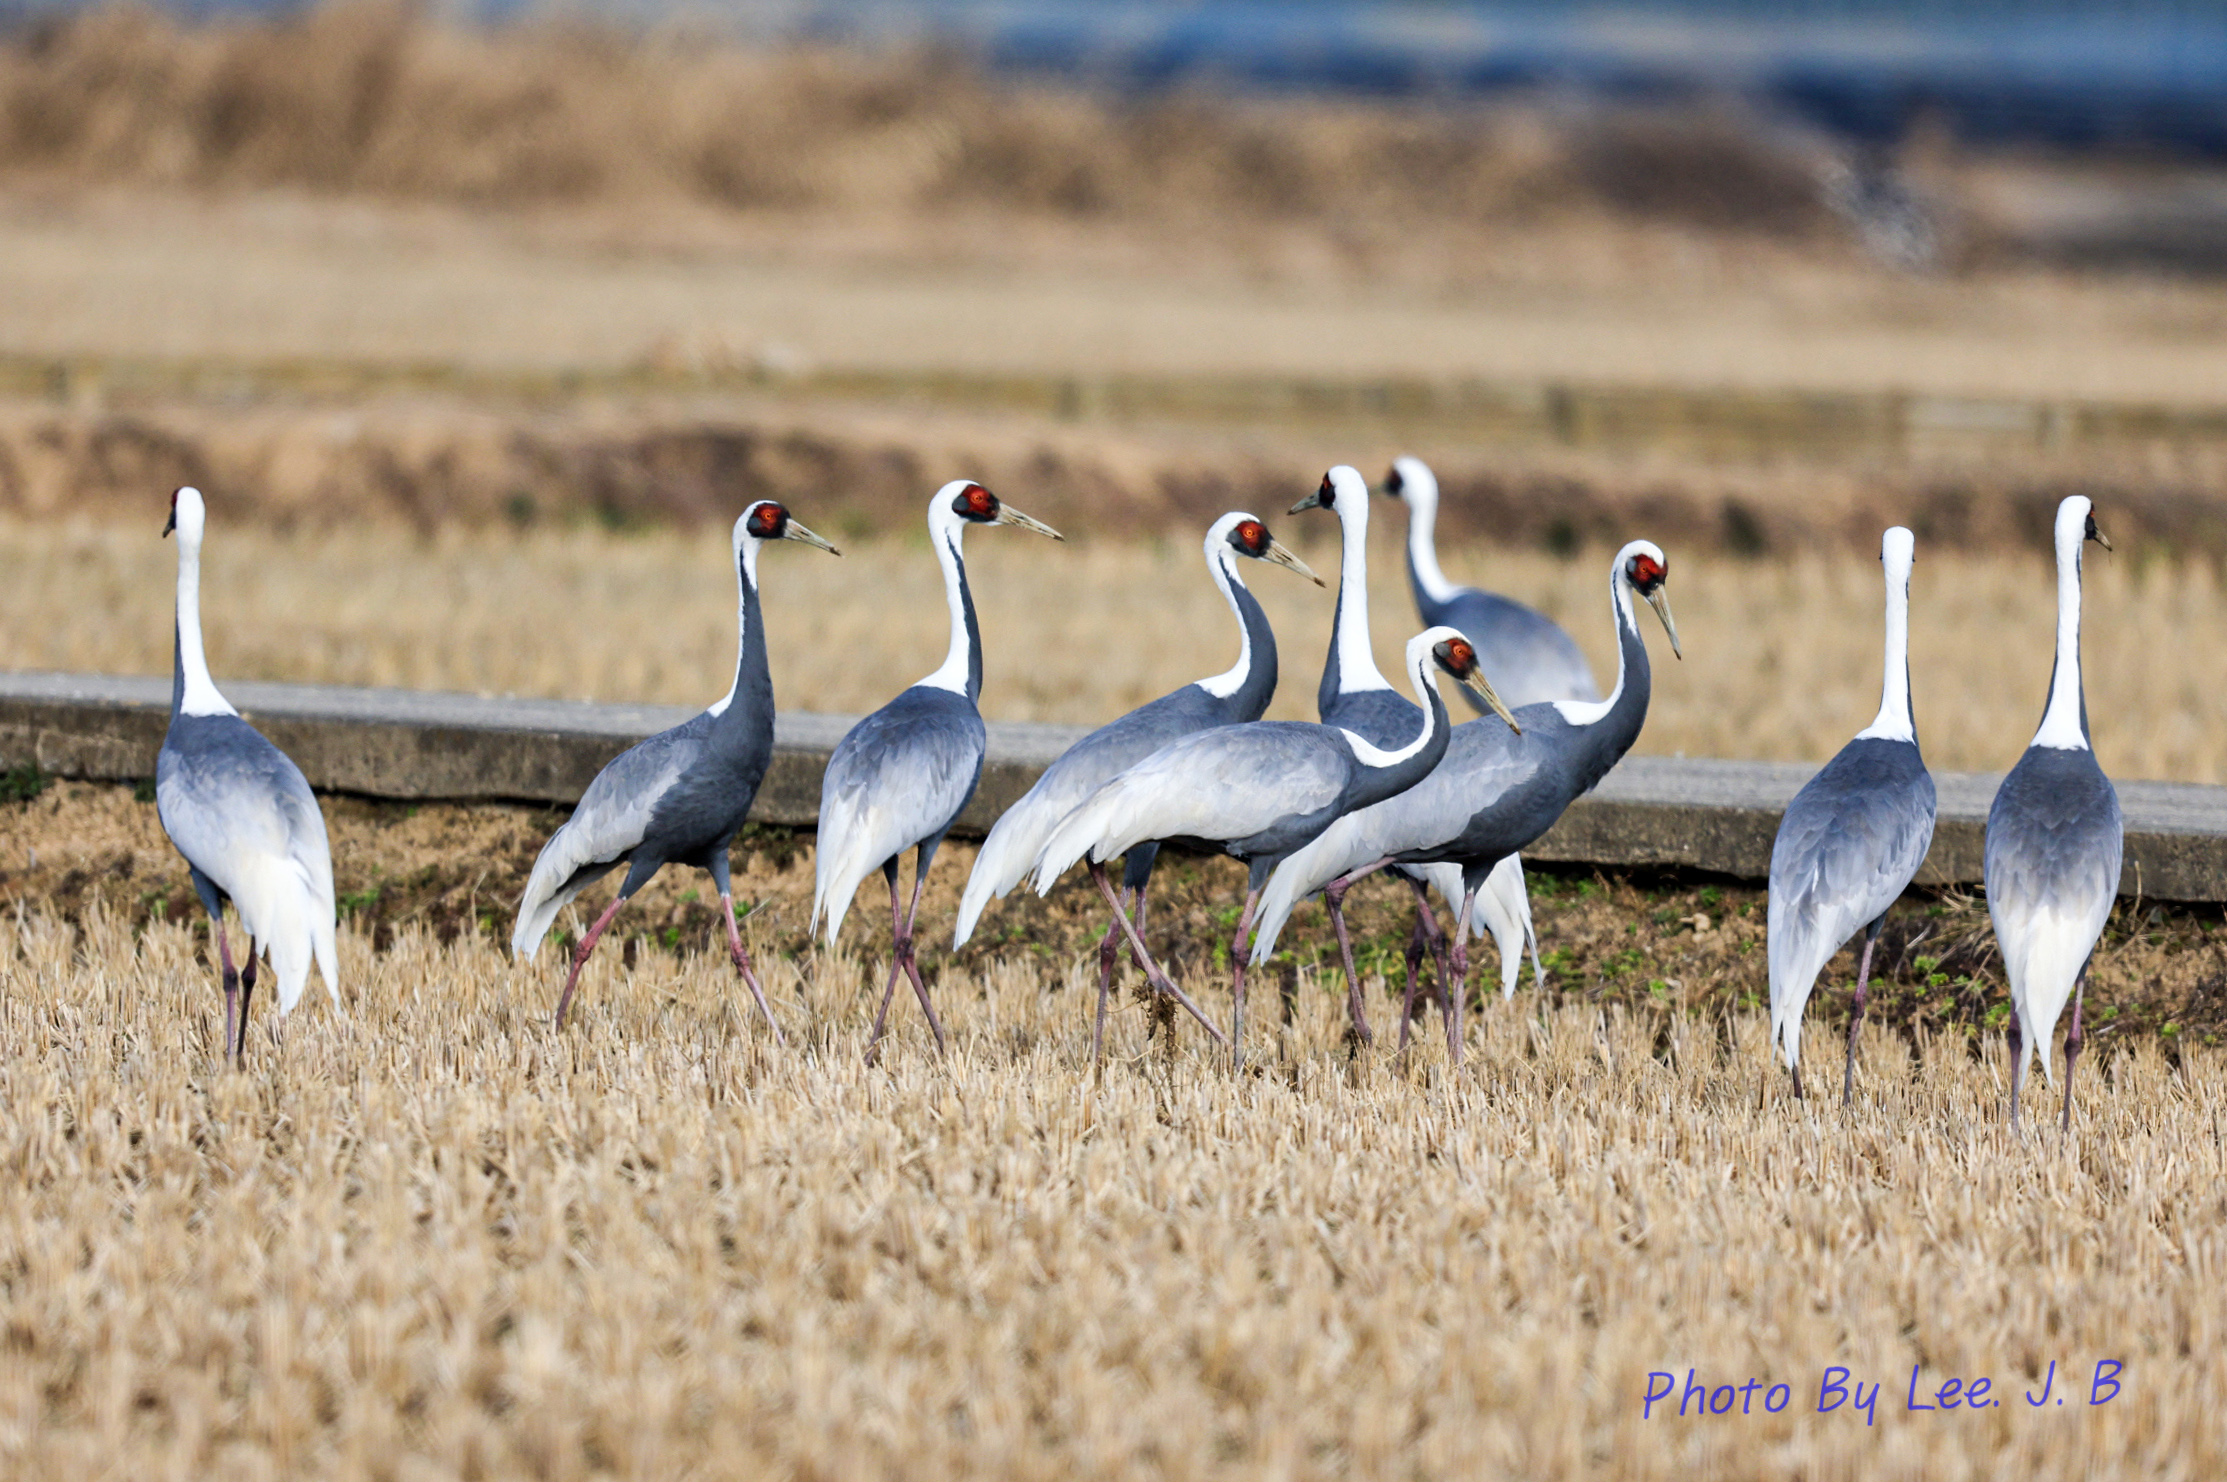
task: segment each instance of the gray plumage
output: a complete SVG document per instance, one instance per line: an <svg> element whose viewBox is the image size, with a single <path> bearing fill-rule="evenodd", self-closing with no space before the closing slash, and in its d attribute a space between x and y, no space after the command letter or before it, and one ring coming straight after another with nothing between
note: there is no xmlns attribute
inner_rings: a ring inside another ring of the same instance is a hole
<svg viewBox="0 0 2227 1482"><path fill-rule="evenodd" d="M1478 650L1489 678L1506 703L1515 708L1558 700L1596 701L1601 694L1591 667L1572 635L1544 614L1512 598L1450 582L1440 568L1435 547L1435 525L1440 493L1434 473L1419 459L1404 456L1395 461L1383 488L1408 506L1407 569L1418 612L1425 624L1452 626L1467 635Z"/></svg>
<svg viewBox="0 0 2227 1482"><path fill-rule="evenodd" d="M2081 556L2084 540L2103 542L2087 498L2075 495L2060 503L2054 530L2059 584L2056 659L2047 707L2032 743L2006 777L1990 807L1984 859L1988 903L2013 1001L2011 1120L2017 1121L2018 1099L2035 1054L2053 1078L2048 1042L2068 999L2075 1007L2066 1042L2065 1126L2070 1124L2072 1069L2082 1042L2079 998L2088 963L2115 901L2122 866L2123 820L2116 791L2095 759L2089 735L2080 670Z"/></svg>
<svg viewBox="0 0 2227 1482"><path fill-rule="evenodd" d="M1241 648L1237 664L1221 675L1190 683L1129 712L1078 741L1049 766L1027 793L999 817L983 844L961 902L953 946L965 946L988 902L1007 893L1027 876L1054 826L1099 786L1180 736L1216 727L1259 720L1273 696L1279 679L1276 641L1265 614L1238 574L1237 558L1272 560L1319 582L1300 560L1271 538L1265 524L1246 512L1232 512L1215 521L1203 541L1207 566L1239 624ZM1148 883L1159 847L1149 840L1127 854L1124 887L1141 892Z"/></svg>
<svg viewBox="0 0 2227 1482"><path fill-rule="evenodd" d="M319 807L299 767L242 719L216 688L206 665L199 615L198 593L205 510L199 491L186 486L173 495L170 525L179 540L172 717L156 762L156 804L164 829L186 861L197 896L212 920L226 999L226 1055L242 1055L258 953L268 953L282 1016L299 1002L313 959L338 1009L335 893L327 830ZM235 974L223 928L222 907L229 899L250 939L244 974ZM245 988L235 1016L234 990Z"/></svg>
<svg viewBox="0 0 2227 1482"><path fill-rule="evenodd" d="M1041 895L1078 859L1100 864L1145 841L1160 840L1236 857L1248 866L1248 897L1232 946L1235 1047L1242 1045L1243 980L1255 898L1273 869L1346 813L1402 792L1427 776L1447 749L1446 711L1428 672L1433 661L1467 683L1483 683L1467 641L1449 629L1431 629L1409 641L1405 664L1423 711L1422 723L1399 751L1387 752L1338 727L1298 722L1256 722L1195 733L1177 740L1103 785L1064 819L1047 841L1035 871L1034 886ZM1131 942L1156 984L1166 982L1132 935Z"/></svg>
<svg viewBox="0 0 2227 1482"><path fill-rule="evenodd" d="M1643 725L1651 693L1651 667L1629 597L1634 590L1655 606L1676 646L1664 585L1668 564L1659 549L1644 540L1623 547L1611 567L1611 601L1621 657L1618 685L1606 702L1536 704L1514 712L1521 734L1485 720L1455 728L1445 758L1426 780L1390 800L1339 819L1278 869L1264 896L1256 956L1268 954L1297 903L1330 883L1384 860L1397 864L1451 864L1459 867L1464 900L1479 890L1497 865L1546 831L1576 798L1592 788L1632 745ZM1464 972L1466 928L1457 926L1456 975Z"/></svg>
<svg viewBox="0 0 2227 1482"><path fill-rule="evenodd" d="M1331 640L1318 690L1318 713L1324 722L1345 727L1379 745L1414 731L1420 717L1414 705L1392 689L1374 663L1369 608L1366 550L1369 514L1368 488L1357 471L1342 464L1329 470L1316 493L1294 508L1328 507L1339 521L1341 536L1341 578ZM1535 980L1543 981L1521 860L1513 855L1494 869L1487 886L1476 894L1471 928L1491 933L1500 957L1503 995L1512 994L1527 944L1532 951ZM1457 870L1445 864L1398 866L1396 874L1437 889L1452 911L1460 911L1464 896ZM1369 1036L1340 901L1326 902L1348 974L1349 1010L1357 1038ZM1424 894L1418 888L1416 924L1407 953L1410 982L1426 947L1438 947L1444 968L1443 940ZM1492 677L1485 653L1478 651L1479 662ZM1467 696L1482 708L1473 692Z"/></svg>
<svg viewBox="0 0 2227 1482"><path fill-rule="evenodd" d="M1771 857L1767 919L1771 1033L1798 1087L1801 1020L1818 976L1846 942L1869 927L1859 963L1844 1071L1844 1101L1851 1097L1854 1047L1865 999L1872 948L1888 910L1910 884L1926 855L1935 827L1936 791L1917 744L1908 678L1908 592L1915 545L1910 531L1893 526L1883 536L1881 557L1885 583L1885 640L1881 706L1874 720L1797 793L1782 818Z"/></svg>
<svg viewBox="0 0 2227 1482"><path fill-rule="evenodd" d="M985 732L977 706L983 675L980 633L963 560L963 536L969 524L1014 524L1057 539L1059 533L1002 503L979 483L956 479L937 491L927 506L930 537L945 579L951 634L946 660L939 669L854 726L837 745L824 776L819 809L813 924L833 947L858 885L877 868L884 874L891 892L894 949L887 986L866 1050L871 1061L885 1029L887 1009L900 973L911 981L941 1051L947 1041L915 962L913 926L926 876L941 842L975 793L985 753ZM909 910L898 899L899 859L908 847L916 851L915 877Z"/></svg>
<svg viewBox="0 0 2227 1482"><path fill-rule="evenodd" d="M772 1017L740 939L733 915L729 848L746 819L771 759L775 709L756 573L759 553L767 542L789 538L834 552L834 547L792 519L777 501L757 501L734 522L729 546L738 584L738 651L732 686L726 697L679 725L646 738L615 758L589 784L570 817L540 850L519 905L512 940L514 953L532 959L562 909L590 885L625 865L617 896L578 943L556 1017L561 1025L587 958L623 904L668 863L708 870L727 918L730 957L771 1024Z"/></svg>
<svg viewBox="0 0 2227 1482"><path fill-rule="evenodd" d="M848 732L833 753L823 779L819 819L824 896L815 902L815 919L824 914L828 942L836 941L855 886L878 868L893 873L904 850L917 847L922 874L977 788L986 750L985 728L975 703L978 689L972 684L963 695L925 684L908 688Z"/></svg>

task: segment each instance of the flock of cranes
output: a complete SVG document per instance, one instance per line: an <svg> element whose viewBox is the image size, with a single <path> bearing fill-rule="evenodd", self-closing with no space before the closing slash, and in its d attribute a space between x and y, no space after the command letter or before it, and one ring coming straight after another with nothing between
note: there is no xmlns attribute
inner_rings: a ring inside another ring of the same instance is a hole
<svg viewBox="0 0 2227 1482"><path fill-rule="evenodd" d="M1618 674L1606 697L1570 635L1530 607L1448 581L1432 540L1439 490L1427 465L1401 457L1378 490L1341 465L1289 513L1321 508L1339 520L1342 547L1336 618L1314 723L1262 720L1279 678L1275 636L1241 572L1249 560L1322 581L1253 514L1229 512L1204 540L1207 570L1237 620L1237 663L1101 726L1062 755L991 829L963 894L953 944L963 946L993 903L1026 881L1042 895L1079 862L1107 905L1092 1055L1102 1054L1106 1000L1124 947L1150 984L1242 1063L1246 982L1303 900L1322 897L1338 940L1354 1041L1371 1042L1342 903L1358 882L1382 870L1402 880L1415 901L1399 1030L1404 1049L1420 996L1440 1009L1452 1062L1460 1063L1470 934L1492 934L1500 950L1503 996L1513 992L1526 948L1540 971L1520 855L1629 751L1646 721L1652 671L1637 604L1652 607L1677 654L1665 554L1644 539L1622 546L1607 570ZM302 995L313 959L338 1007L333 876L324 819L302 773L228 705L209 676L198 617L203 497L184 487L170 501L179 554L173 717L157 763L157 809L211 918L226 1003L225 1054L241 1058L259 958L269 958L282 1017ZM531 960L566 903L624 866L617 894L575 946L555 1015L561 1029L587 960L628 899L669 862L708 870L720 897L731 961L778 1041L783 1037L737 927L727 857L771 761L774 706L758 587L761 551L785 540L840 554L773 500L758 500L733 525L739 648L728 694L685 723L641 741L606 766L538 856L518 911L512 950ZM1061 538L973 481L956 480L930 498L926 522L946 586L951 640L945 663L852 728L833 753L822 786L812 927L834 945L858 887L878 869L889 884L893 957L865 1054L877 1053L900 979L910 984L941 1050L947 1038L916 960L921 887L941 843L974 794L985 756L982 643L963 553L968 527L1006 525ZM2080 562L2086 541L2104 542L2086 498L2072 496L2057 511L2058 621L2055 670L2042 726L1996 796L1987 825L1984 878L2013 1000L2011 1122L2035 1055L2053 1078L2048 1042L2068 1000L2064 1118L2068 1128L2086 968L2117 892L2122 828L2116 795L2090 748L2079 666ZM1861 936L1842 1099L1852 1098L1854 1047L1878 933L1925 857L1934 828L1935 790L1919 751L1907 677L1912 534L1896 527L1883 537L1887 637L1879 715L1800 791L1786 811L1772 856L1768 916L1771 1039L1801 1096L1800 1024L1817 977L1846 943ZM1144 938L1150 877L1163 844L1227 855L1247 865L1246 891L1230 948L1231 1008L1227 1031L1157 963ZM1424 628L1405 644L1399 692L1372 659L1365 548L1372 491L1408 506L1408 570ZM1480 718L1453 724L1437 676L1453 678ZM222 922L228 898L249 941L237 967ZM1450 938L1430 903L1433 890L1452 908ZM899 886L905 852L915 854L910 897Z"/></svg>

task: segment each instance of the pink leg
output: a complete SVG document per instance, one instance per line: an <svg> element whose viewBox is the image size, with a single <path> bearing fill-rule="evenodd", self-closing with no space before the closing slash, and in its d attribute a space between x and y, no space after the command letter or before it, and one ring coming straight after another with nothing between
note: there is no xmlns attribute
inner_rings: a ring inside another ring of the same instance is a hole
<svg viewBox="0 0 2227 1482"><path fill-rule="evenodd" d="M1451 1063L1458 1068L1462 1058L1461 1013L1467 990L1468 976L1468 926L1473 909L1475 889L1464 889L1453 939L1453 975L1443 986L1445 1003L1444 1014Z"/></svg>
<svg viewBox="0 0 2227 1482"><path fill-rule="evenodd" d="M2082 1029L2082 1007L2087 969L2085 964L2076 982L2073 1018L2065 1040L2066 1074L2062 1130L2069 1135L2071 1123L2072 1095L2074 1068L2084 1040Z"/></svg>
<svg viewBox="0 0 2227 1482"><path fill-rule="evenodd" d="M1234 1068L1243 1069L1242 1046L1245 975L1250 959L1249 947L1252 923L1260 894L1259 890L1249 890L1231 945L1231 961L1233 976L1233 1026L1230 1038Z"/></svg>
<svg viewBox="0 0 2227 1482"><path fill-rule="evenodd" d="M1222 1033L1193 1001L1166 975L1145 947L1140 931L1144 905L1140 897L1137 922L1133 923L1123 911L1119 895L1101 863L1087 862L1091 875L1114 912L1116 925L1128 938L1131 949L1147 979L1157 990L1173 999L1190 1013L1218 1043L1227 1043Z"/></svg>
<svg viewBox="0 0 2227 1482"><path fill-rule="evenodd" d="M257 945L251 935L247 942L247 951L240 973L240 1018L236 1048L237 1058L244 1063L245 1048L253 990L257 981L258 967Z"/></svg>
<svg viewBox="0 0 2227 1482"><path fill-rule="evenodd" d="M946 1036L917 966L915 951L914 924L920 899L924 886L924 870L916 863L916 876L909 909L904 917L903 933L898 948L903 966L933 1031L940 1055L947 1054Z"/></svg>
<svg viewBox="0 0 2227 1482"><path fill-rule="evenodd" d="M1103 1032L1115 966L1119 956L1122 927L1118 920L1109 924L1099 947L1100 969L1099 988L1093 1038L1093 1065L1098 1064L1102 1057ZM1144 893L1141 888L1130 892L1134 903L1134 920L1140 929L1144 911ZM1117 917L1125 915L1117 892L1114 905Z"/></svg>
<svg viewBox="0 0 2227 1482"><path fill-rule="evenodd" d="M774 1035L777 1044L785 1044L785 1039L771 1011L741 939L733 905L732 892L723 892L721 898L731 955L734 966L748 987Z"/></svg>
<svg viewBox="0 0 2227 1482"><path fill-rule="evenodd" d="M894 952L883 998L866 1047L865 1058L867 1064L872 1065L877 1057L879 1044L885 1032L887 1014L893 999L895 988L903 969L901 959ZM893 923L893 941L902 937L903 919L900 904L897 870L888 871Z"/></svg>
<svg viewBox="0 0 2227 1482"><path fill-rule="evenodd" d="M1341 952L1341 958L1348 986L1349 1012L1352 1033L1358 1045L1368 1045L1372 1038L1366 1020L1348 928L1342 909L1342 902L1351 881L1342 879L1331 882L1324 890L1324 899Z"/></svg>
<svg viewBox="0 0 2227 1482"><path fill-rule="evenodd" d="M2009 1124L2015 1132L2019 1126L2019 1103L2027 1062L2023 1053L2022 1023L2014 1003L2007 1027L2007 1037L2010 1054L2012 1076L2010 1093Z"/></svg>
<svg viewBox="0 0 2227 1482"><path fill-rule="evenodd" d="M212 925L220 962L222 990L225 1001L224 1059L229 1063L237 1063L238 993L238 974L231 958L221 917L212 917Z"/></svg>
<svg viewBox="0 0 2227 1482"><path fill-rule="evenodd" d="M1884 922L1883 916L1873 922L1862 949L1853 999L1844 1070L1844 1109L1852 1105L1853 1065L1859 1030L1867 995L1868 977L1875 945Z"/></svg>
<svg viewBox="0 0 2227 1482"><path fill-rule="evenodd" d="M555 1028L562 1029L581 973L595 946L625 903L626 897L620 896L600 915L575 949L573 962L556 1011Z"/></svg>

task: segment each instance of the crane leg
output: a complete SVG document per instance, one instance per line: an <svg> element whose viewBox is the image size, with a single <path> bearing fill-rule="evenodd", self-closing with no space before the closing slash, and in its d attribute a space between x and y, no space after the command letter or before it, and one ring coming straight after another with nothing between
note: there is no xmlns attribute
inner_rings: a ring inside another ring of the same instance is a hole
<svg viewBox="0 0 2227 1482"><path fill-rule="evenodd" d="M947 1038L917 965L914 926L924 885L926 859L917 863L915 882L908 910L905 915L901 950L904 969L934 1033L940 1055L947 1054Z"/></svg>
<svg viewBox="0 0 2227 1482"><path fill-rule="evenodd" d="M1357 1044L1368 1045L1372 1037L1366 1020L1348 928L1342 909L1343 898L1352 885L1350 879L1333 880L1323 891L1324 899L1339 946L1348 989L1349 1013L1353 1035Z"/></svg>
<svg viewBox="0 0 2227 1482"><path fill-rule="evenodd" d="M2009 1124L2015 1132L2019 1125L2019 1101L2027 1064L2023 1051L2022 1022L2014 1002L2007 1027L2007 1038L2011 1063L2011 1074Z"/></svg>
<svg viewBox="0 0 2227 1482"><path fill-rule="evenodd" d="M1403 952L1405 975L1405 987L1402 995L1401 1018L1401 1041L1403 1049L1406 1041L1407 1021L1412 1012L1417 976L1422 962L1428 952L1428 942L1419 917L1412 928L1409 940Z"/></svg>
<svg viewBox="0 0 2227 1482"><path fill-rule="evenodd" d="M1845 1065L1843 1105L1846 1109L1852 1102L1852 1088L1853 1066L1859 1029L1866 1001L1868 978L1876 942L1882 930L1885 917L1883 912L1870 926L1861 952L1850 1021Z"/></svg>
<svg viewBox="0 0 2227 1482"><path fill-rule="evenodd" d="M1252 924L1260 893L1259 889L1249 889L1231 944L1231 962L1233 977L1233 1019L1230 1040L1233 1068L1243 1069L1242 1043L1245 976L1250 960L1249 941Z"/></svg>
<svg viewBox="0 0 2227 1482"><path fill-rule="evenodd" d="M240 1014L234 1058L244 1063L250 1008L258 973L257 946L251 934L247 940L247 949L240 973Z"/></svg>
<svg viewBox="0 0 2227 1482"><path fill-rule="evenodd" d="M1462 1059L1461 1013L1467 990L1468 959L1467 944L1469 923L1474 905L1475 889L1464 889L1453 936L1453 977L1441 985L1444 998L1444 1015L1451 1062L1458 1069Z"/></svg>
<svg viewBox="0 0 2227 1482"><path fill-rule="evenodd" d="M238 1018L237 992L238 988L238 975L230 955L221 916L212 916L212 924L220 965L222 990L225 1002L224 1059L228 1064L235 1063L235 1048Z"/></svg>
<svg viewBox="0 0 2227 1482"><path fill-rule="evenodd" d="M1122 919L1126 914L1118 891L1113 902L1117 920L1109 923L1099 947L1099 987L1093 1037L1093 1066L1101 1061L1104 1024L1115 970L1122 946ZM1144 910L1144 890L1140 886L1127 892L1134 902L1134 924L1141 933ZM1139 969L1145 971L1145 966L1140 960Z"/></svg>
<svg viewBox="0 0 2227 1482"><path fill-rule="evenodd" d="M2082 1007L2087 966L2084 964L2075 986L2073 1016L2065 1041L2066 1071L2062 1130L2069 1134L2071 1122L2073 1079L2075 1064L2084 1042L2082 1026Z"/></svg>
<svg viewBox="0 0 2227 1482"><path fill-rule="evenodd" d="M777 1045L785 1045L785 1038L771 1011L742 940L734 910L731 891L722 890L721 899L732 962L751 994L774 1035Z"/></svg>
<svg viewBox="0 0 2227 1482"><path fill-rule="evenodd" d="M1798 1100L1805 1099L1800 1069L1798 1063L1791 1068L1793 1092L1794 1097Z"/></svg>
<svg viewBox="0 0 2227 1482"><path fill-rule="evenodd" d="M1436 984L1433 991L1442 995L1450 978L1450 969L1447 937L1438 924L1429 903L1428 891L1422 881L1410 877L1408 883L1416 897L1419 928L1430 945L1437 968Z"/></svg>
<svg viewBox="0 0 2227 1482"><path fill-rule="evenodd" d="M1140 934L1144 914L1141 892L1136 922L1132 923L1122 908L1120 898L1100 862L1086 861L1092 878L1114 912L1116 925L1128 938L1131 949L1147 979L1156 989L1172 998L1194 1017L1218 1043L1227 1042L1221 1030L1163 971L1146 948Z"/></svg>
<svg viewBox="0 0 2227 1482"><path fill-rule="evenodd" d="M562 1030L572 998L583 969L595 946L625 903L626 897L621 895L598 917L575 950L573 962L556 1011L555 1029Z"/></svg>

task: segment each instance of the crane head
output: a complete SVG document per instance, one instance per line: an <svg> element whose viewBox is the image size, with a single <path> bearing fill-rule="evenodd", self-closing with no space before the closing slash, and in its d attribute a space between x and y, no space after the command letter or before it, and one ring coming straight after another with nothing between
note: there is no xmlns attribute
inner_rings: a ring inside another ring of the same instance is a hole
<svg viewBox="0 0 2227 1482"><path fill-rule="evenodd" d="M966 481L954 492L950 507L953 514L971 523L1014 525L1057 540L1065 539L1058 531L1001 502L993 493L978 483Z"/></svg>
<svg viewBox="0 0 2227 1482"><path fill-rule="evenodd" d="M1475 648L1466 638L1458 635L1439 640L1432 648L1432 655L1439 668L1474 693L1517 734L1521 734L1521 728L1482 670Z"/></svg>
<svg viewBox="0 0 2227 1482"><path fill-rule="evenodd" d="M1323 580L1292 551L1273 538L1265 524L1256 517L1245 513L1224 519L1230 522L1226 538L1227 544L1240 555L1286 567L1313 581L1318 586L1324 586Z"/></svg>
<svg viewBox="0 0 2227 1482"><path fill-rule="evenodd" d="M794 519L783 505L774 500L761 500L751 506L741 519L742 532L759 541L795 540L840 556L840 551L831 543Z"/></svg>
<svg viewBox="0 0 2227 1482"><path fill-rule="evenodd" d="M1647 541L1635 541L1621 553L1620 573L1624 581L1654 609L1664 626L1675 657L1683 657L1667 594L1667 558L1659 548Z"/></svg>

